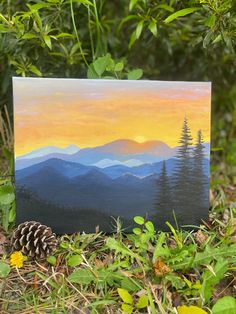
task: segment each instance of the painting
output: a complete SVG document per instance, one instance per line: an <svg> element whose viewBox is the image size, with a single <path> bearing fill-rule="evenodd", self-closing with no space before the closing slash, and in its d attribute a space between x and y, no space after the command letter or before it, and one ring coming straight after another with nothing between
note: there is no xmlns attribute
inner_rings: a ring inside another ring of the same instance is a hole
<svg viewBox="0 0 236 314"><path fill-rule="evenodd" d="M197 225L207 218L209 206L210 123L211 84L206 82L135 81L121 80L54 79L40 78L22 78L14 77L13 81L14 101L15 167L17 222L35 220L50 226L59 234L77 232L94 232L98 229L105 232L115 231L118 216L124 231L128 232L133 228L133 216L141 216L153 222L158 229L166 230L166 220L175 225L182 226Z"/></svg>

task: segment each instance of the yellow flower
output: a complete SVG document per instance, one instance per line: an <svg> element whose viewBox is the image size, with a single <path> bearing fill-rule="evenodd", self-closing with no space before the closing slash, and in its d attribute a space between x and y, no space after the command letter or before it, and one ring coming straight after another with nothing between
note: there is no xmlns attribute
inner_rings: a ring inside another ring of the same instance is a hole
<svg viewBox="0 0 236 314"><path fill-rule="evenodd" d="M24 259L25 259L23 255L20 251L16 251L12 253L10 257L10 263L11 267L15 267L20 268L23 266Z"/></svg>
<svg viewBox="0 0 236 314"><path fill-rule="evenodd" d="M200 308L196 306L188 306L182 305L184 306L179 306L177 307L178 313L179 314L207 314L207 312Z"/></svg>

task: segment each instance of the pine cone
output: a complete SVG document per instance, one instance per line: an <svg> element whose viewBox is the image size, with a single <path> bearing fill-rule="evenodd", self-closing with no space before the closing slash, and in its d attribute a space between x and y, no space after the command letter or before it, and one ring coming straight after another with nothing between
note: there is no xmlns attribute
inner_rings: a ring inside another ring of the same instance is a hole
<svg viewBox="0 0 236 314"><path fill-rule="evenodd" d="M57 244L56 235L53 233L51 228L38 222L32 221L28 221L30 222L25 222L21 224L17 227L13 233L12 240L12 245L14 250L20 251L28 257L37 259L44 258L50 254L55 248Z"/></svg>

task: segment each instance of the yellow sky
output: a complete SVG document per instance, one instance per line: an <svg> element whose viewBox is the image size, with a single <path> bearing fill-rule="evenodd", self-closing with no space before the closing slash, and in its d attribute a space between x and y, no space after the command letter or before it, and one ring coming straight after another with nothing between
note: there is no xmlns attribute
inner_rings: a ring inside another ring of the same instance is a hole
<svg viewBox="0 0 236 314"><path fill-rule="evenodd" d="M188 119L192 134L195 138L198 129L202 129L205 141L210 142L210 101L211 87L210 83L198 83L143 81L130 81L76 80L14 78L13 82L14 94L14 109L15 151L16 157L42 147L52 145L63 147L74 144L80 147L91 147L104 144L117 139L133 139L140 142L151 140L161 140L173 147L177 145L184 117L186 115Z"/></svg>

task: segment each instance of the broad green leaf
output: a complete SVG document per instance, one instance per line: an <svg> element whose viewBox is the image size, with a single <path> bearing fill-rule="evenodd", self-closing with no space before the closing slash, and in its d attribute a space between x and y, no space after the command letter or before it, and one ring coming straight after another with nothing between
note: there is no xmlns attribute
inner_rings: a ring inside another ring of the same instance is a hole
<svg viewBox="0 0 236 314"><path fill-rule="evenodd" d="M148 28L155 37L157 37L157 26L156 21L151 21L148 26Z"/></svg>
<svg viewBox="0 0 236 314"><path fill-rule="evenodd" d="M236 313L236 299L231 296L226 296L222 298L217 300L217 301L214 305L212 309L212 314L231 314Z"/></svg>
<svg viewBox="0 0 236 314"><path fill-rule="evenodd" d="M133 312L133 306L128 304L123 303L121 307L121 308L123 312L123 313L128 314L132 314Z"/></svg>
<svg viewBox="0 0 236 314"><path fill-rule="evenodd" d="M0 278L6 278L10 272L10 270L11 270L9 265L1 261L0 262Z"/></svg>
<svg viewBox="0 0 236 314"><path fill-rule="evenodd" d="M182 306L178 306L177 308L178 314L209 314L206 311L196 306L188 306L184 305Z"/></svg>
<svg viewBox="0 0 236 314"><path fill-rule="evenodd" d="M119 62L115 65L114 70L117 72L119 72L123 70L124 66L123 62Z"/></svg>
<svg viewBox="0 0 236 314"><path fill-rule="evenodd" d="M48 256L47 258L47 262L52 265L56 265L57 260L55 256Z"/></svg>
<svg viewBox="0 0 236 314"><path fill-rule="evenodd" d="M136 308L141 309L146 308L148 305L148 297L146 295L142 295L139 299L136 305Z"/></svg>
<svg viewBox="0 0 236 314"><path fill-rule="evenodd" d="M100 76L103 74L106 69L106 67L110 59L111 58L109 54L106 55L102 57L99 57L98 59L93 62L93 66L97 74Z"/></svg>
<svg viewBox="0 0 236 314"><path fill-rule="evenodd" d="M6 185L0 186L0 204L4 205L8 205L12 203L14 201L15 197L14 190L13 186L8 184L9 185Z"/></svg>
<svg viewBox="0 0 236 314"><path fill-rule="evenodd" d="M79 270L75 270L72 274L68 276L68 280L74 283L86 284L90 284L95 278L91 271L87 269L77 269Z"/></svg>
<svg viewBox="0 0 236 314"><path fill-rule="evenodd" d="M145 225L146 229L150 232L154 232L155 230L153 223L150 221L146 222Z"/></svg>
<svg viewBox="0 0 236 314"><path fill-rule="evenodd" d="M191 8L186 8L178 11L168 16L164 21L165 23L169 23L178 18L181 17L185 16L194 12L198 11L201 8L195 7L189 7Z"/></svg>
<svg viewBox="0 0 236 314"><path fill-rule="evenodd" d="M140 39L139 38L142 32L144 24L144 21L143 20L141 21L137 24L136 31L136 39Z"/></svg>
<svg viewBox="0 0 236 314"><path fill-rule="evenodd" d="M139 228L134 228L133 231L134 234L139 235L141 234L141 229Z"/></svg>
<svg viewBox="0 0 236 314"><path fill-rule="evenodd" d="M124 302L128 304L133 304L133 299L131 295L127 290L120 288L117 289L117 290L120 297L123 301Z"/></svg>
<svg viewBox="0 0 236 314"><path fill-rule="evenodd" d="M134 218L134 222L140 225L143 225L145 221L143 217L139 216L135 216Z"/></svg>
<svg viewBox="0 0 236 314"><path fill-rule="evenodd" d="M98 79L99 77L99 76L95 70L94 69L93 64L89 66L87 72L87 78L90 79Z"/></svg>
<svg viewBox="0 0 236 314"><path fill-rule="evenodd" d="M84 259L80 256L82 255L76 254L78 255L74 255L69 258L67 262L69 263L67 264L71 267L74 267L80 265L83 260Z"/></svg>

